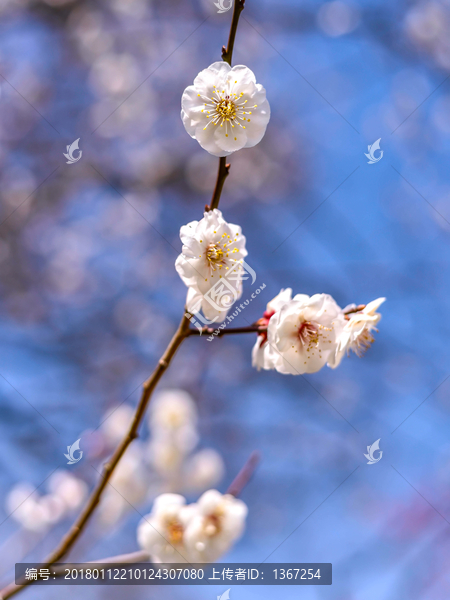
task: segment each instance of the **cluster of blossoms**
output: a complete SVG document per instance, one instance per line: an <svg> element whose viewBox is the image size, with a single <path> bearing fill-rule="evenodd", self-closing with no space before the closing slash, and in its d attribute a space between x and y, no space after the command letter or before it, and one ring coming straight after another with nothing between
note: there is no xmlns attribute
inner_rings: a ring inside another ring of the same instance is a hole
<svg viewBox="0 0 450 600"><path fill-rule="evenodd" d="M224 495L213 489L204 493L196 503L187 505L184 497L177 494L163 494L156 498L151 513L144 518L139 525L137 534L138 542L141 548L149 553L153 563L212 562L223 556L242 535L247 514L247 507L243 501L229 494Z"/></svg>
<svg viewBox="0 0 450 600"><path fill-rule="evenodd" d="M268 305L258 325L265 330L258 337L252 353L252 364L259 369L274 369L283 374L299 374L316 372L326 364L334 369L339 365L344 355L352 350L360 357L374 340L373 333L381 317L376 311L385 299L380 298L362 306L350 305L343 309L328 294L316 294L310 297L304 294L298 294L292 297L292 290L288 288L280 292ZM223 321L232 305L242 294L242 281L245 271L241 268L243 260L247 255L244 237L239 226L227 223L218 208L205 213L202 221L194 221L181 228L180 235L183 245L182 252L177 259L175 267L188 288L186 307L190 313L196 314L201 308L208 322Z"/></svg>
<svg viewBox="0 0 450 600"><path fill-rule="evenodd" d="M144 442L136 442L129 448L111 476L110 485L105 493L99 511L101 521L106 525L113 525L130 509L130 505L138 505L150 500L163 491L193 493L199 493L219 483L224 473L224 463L219 453L210 447L195 451L200 439L197 430L197 410L194 400L186 391L178 389L162 391L150 404L149 420L150 438ZM112 448L123 437L132 419L133 411L131 407L124 404L114 410L102 425L103 435Z"/></svg>
<svg viewBox="0 0 450 600"><path fill-rule="evenodd" d="M40 495L30 483L22 482L13 487L6 498L6 511L25 529L32 532L45 533L48 529L79 509L87 496L88 490L87 484L67 471L58 471L51 475L48 481L48 494Z"/></svg>
<svg viewBox="0 0 450 600"><path fill-rule="evenodd" d="M382 316L375 311L384 302L384 298L377 299L364 306L349 305L344 309L340 308L332 297L326 294L316 294L310 297L303 294L297 294L292 299L292 289L283 290L272 300L268 303L263 316L257 323L267 330L259 335L252 352L252 363L256 368L269 370L274 369L283 374L300 374L318 372L325 364L336 369L344 356L352 350L360 357L374 340L372 333Z"/></svg>

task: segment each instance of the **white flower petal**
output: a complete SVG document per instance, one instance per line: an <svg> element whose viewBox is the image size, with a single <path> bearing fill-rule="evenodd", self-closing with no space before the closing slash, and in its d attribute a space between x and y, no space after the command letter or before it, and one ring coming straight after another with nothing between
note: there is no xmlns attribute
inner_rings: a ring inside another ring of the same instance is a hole
<svg viewBox="0 0 450 600"><path fill-rule="evenodd" d="M256 145L263 138L270 116L270 108L265 96L265 90L256 80L252 71L241 64L231 69L227 62L220 61L201 71L196 78L193 86L188 86L182 95L182 106L181 117L188 134L198 141L201 146L211 154L222 157L226 156L239 149Z"/></svg>

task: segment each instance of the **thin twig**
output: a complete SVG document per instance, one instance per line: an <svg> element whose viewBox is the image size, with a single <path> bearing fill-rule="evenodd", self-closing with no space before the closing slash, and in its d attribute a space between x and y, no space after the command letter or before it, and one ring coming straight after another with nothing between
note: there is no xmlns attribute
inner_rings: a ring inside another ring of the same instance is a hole
<svg viewBox="0 0 450 600"><path fill-rule="evenodd" d="M226 493L236 497L240 495L243 489L248 483L253 475L255 470L257 466L260 461L260 452L254 451L249 458L246 463L230 485Z"/></svg>
<svg viewBox="0 0 450 600"><path fill-rule="evenodd" d="M189 322L184 313L177 330L154 371L144 384L142 394L134 415L133 420L125 436L119 444L111 458L103 467L100 479L91 494L80 515L57 547L45 561L46 568L59 561L71 548L80 535L99 502L103 492L117 465L131 442L138 437L138 429L153 391L169 365L178 348L189 334ZM6 600L33 581L29 581L21 585L11 584L0 592L0 599Z"/></svg>
<svg viewBox="0 0 450 600"><path fill-rule="evenodd" d="M131 553L118 555L81 563L68 563L63 566L59 565L54 568L53 575L59 577L65 575L67 569L67 565L78 570L87 568L89 565L112 564L120 565L123 564L130 564L147 562L151 562L151 555L146 551L141 550ZM249 482L260 460L260 454L255 450L249 458L230 485L226 493L238 497L244 488Z"/></svg>
<svg viewBox="0 0 450 600"><path fill-rule="evenodd" d="M231 66L236 33L241 12L244 8L245 0L235 0L231 25L227 46L222 46L222 60L226 62ZM210 206L205 207L206 211L212 210L218 207L224 183L229 173L230 164L226 163L226 157L221 157L219 160L219 165L216 183Z"/></svg>
<svg viewBox="0 0 450 600"><path fill-rule="evenodd" d="M200 330L196 329L190 329L188 333L189 336L193 336L205 334L210 335L216 332L215 336L220 337L224 335L240 334L249 333L254 333L261 334L266 332L267 328L256 324L245 327L225 329L206 327L204 327Z"/></svg>
<svg viewBox="0 0 450 600"><path fill-rule="evenodd" d="M157 384L169 365L179 346L190 334L188 318L183 314L179 327L151 376L144 384L142 394L131 424L125 436L119 444L110 460L104 465L100 479L91 494L83 510L73 525L57 547L45 561L45 567L49 567L67 554L84 529L89 519L99 503L103 492L116 467L129 445L138 435L138 429L152 394ZM240 14L244 7L245 0L235 0L234 7L227 48L223 47L222 52L222 58L231 65L234 43ZM211 209L218 207L223 185L229 171L225 158L220 158L218 176L211 204ZM0 591L0 600L6 600L31 583L31 580L19 585L12 583ZM205 207L207 211L210 207Z"/></svg>
<svg viewBox="0 0 450 600"><path fill-rule="evenodd" d="M212 210L218 207L221 195L225 180L229 174L230 164L226 163L226 157L220 157L219 160L219 167L215 187L212 198L211 205L206 207L205 207L207 211Z"/></svg>
<svg viewBox="0 0 450 600"><path fill-rule="evenodd" d="M366 306L365 304L361 304L355 307L344 311L344 315L346 315L359 312L363 310Z"/></svg>
<svg viewBox="0 0 450 600"><path fill-rule="evenodd" d="M245 0L235 0L232 19L229 36L227 47L223 46L222 49L222 60L226 62L231 66L235 39L237 29L240 15L243 9L245 4Z"/></svg>

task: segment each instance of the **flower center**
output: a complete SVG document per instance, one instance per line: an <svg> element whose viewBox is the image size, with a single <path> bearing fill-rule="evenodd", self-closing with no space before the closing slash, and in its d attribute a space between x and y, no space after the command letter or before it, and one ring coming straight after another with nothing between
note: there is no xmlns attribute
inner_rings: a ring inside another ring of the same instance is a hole
<svg viewBox="0 0 450 600"><path fill-rule="evenodd" d="M221 529L221 524L219 516L214 514L211 514L206 517L206 521L204 527L204 531L207 536L211 537L219 533Z"/></svg>
<svg viewBox="0 0 450 600"><path fill-rule="evenodd" d="M213 94L210 98L199 93L198 95L204 103L204 107L200 112L205 113L208 122L204 128L205 130L211 123L215 126L225 127L225 137L232 135L237 141L237 133L232 131L236 126L245 129L247 123L251 121L250 116L253 111L245 109L252 108L257 108L256 104L252 106L247 106L248 99L243 100L244 92L238 93L230 91L238 82L236 80L229 90L221 90L213 85Z"/></svg>
<svg viewBox="0 0 450 600"><path fill-rule="evenodd" d="M234 103L229 96L227 96L218 102L216 106L216 111L221 117L225 119L230 118L233 120L236 116L236 107Z"/></svg>
<svg viewBox="0 0 450 600"><path fill-rule="evenodd" d="M207 260L215 265L222 262L224 257L224 252L222 248L218 245L214 243L208 245L206 253Z"/></svg>
<svg viewBox="0 0 450 600"><path fill-rule="evenodd" d="M303 322L300 326L298 332L298 336L303 346L307 346L308 350L318 345L320 335L319 330L319 326L313 323L309 322Z"/></svg>
<svg viewBox="0 0 450 600"><path fill-rule="evenodd" d="M183 527L179 522L174 520L169 522L167 526L167 530L169 542L173 544L181 543L183 536Z"/></svg>

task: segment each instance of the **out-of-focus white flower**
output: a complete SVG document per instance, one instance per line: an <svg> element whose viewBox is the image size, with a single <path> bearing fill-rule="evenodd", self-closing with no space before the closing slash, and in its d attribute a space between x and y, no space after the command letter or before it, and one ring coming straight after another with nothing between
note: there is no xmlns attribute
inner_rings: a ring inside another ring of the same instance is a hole
<svg viewBox="0 0 450 600"><path fill-rule="evenodd" d="M130 446L116 467L110 479L111 486L115 488L111 493L120 493L130 504L138 504L144 499L146 492L146 475L144 465L144 450L143 445L136 443Z"/></svg>
<svg viewBox="0 0 450 600"><path fill-rule="evenodd" d="M207 319L223 321L232 305L242 295L242 269L241 264L247 253L245 246L246 241L239 226L227 223L223 218L221 211L215 209L204 213L204 218L200 221L194 221L182 227L180 231L180 237L183 244L182 252L176 260L176 269L184 283L188 286L187 305L187 310L193 313L198 312L201 307ZM226 276L227 286L222 286L220 280ZM204 295L210 292L207 300Z"/></svg>
<svg viewBox="0 0 450 600"><path fill-rule="evenodd" d="M118 407L114 407L107 415L101 426L102 433L103 433L109 446L115 446L123 438L132 420L134 411L130 405L124 403Z"/></svg>
<svg viewBox="0 0 450 600"><path fill-rule="evenodd" d="M138 542L141 548L149 553L153 562L160 563L184 562L189 560L184 543L185 528L194 509L193 506L186 506L185 498L177 494L162 494L156 498L151 512L140 522L137 532Z"/></svg>
<svg viewBox="0 0 450 600"><path fill-rule="evenodd" d="M148 458L151 465L159 475L165 479L171 479L180 472L184 460L186 456L186 452L181 450L178 444L176 444L172 438L167 436L153 436L149 444Z"/></svg>
<svg viewBox="0 0 450 600"><path fill-rule="evenodd" d="M63 502L67 513L78 509L86 498L88 493L88 486L84 481L76 477L64 469L63 471L58 471L51 476L49 480L49 491Z"/></svg>
<svg viewBox="0 0 450 600"><path fill-rule="evenodd" d="M172 431L177 430L188 425L192 425L196 423L197 419L197 411L195 403L192 397L188 392L178 389L173 390L166 390L160 393L150 404L149 423L152 430L157 431L161 428Z"/></svg>
<svg viewBox="0 0 450 600"><path fill-rule="evenodd" d="M43 532L49 527L48 513L43 505L39 503L40 497L38 493L32 485L28 483L22 482L13 487L6 498L6 509L13 519L26 529L35 532Z"/></svg>
<svg viewBox="0 0 450 600"><path fill-rule="evenodd" d="M286 303L271 317L268 327L268 338L267 343L274 349L272 366L268 366L284 374L294 374L313 373L321 369L326 363L331 354L335 352L337 339L345 324L345 319L341 309L336 303L332 297L326 294L316 294L311 297L301 294L297 294L292 301Z"/></svg>
<svg viewBox="0 0 450 600"><path fill-rule="evenodd" d="M185 463L183 472L185 483L184 487L191 492L196 491L198 492L213 487L219 483L223 477L225 470L225 466L221 455L213 449L209 448L205 448L195 454Z"/></svg>
<svg viewBox="0 0 450 600"><path fill-rule="evenodd" d="M143 502L147 494L148 486L148 474L145 468L144 459L144 450L142 445L135 442L132 446L130 446L116 467L110 479L110 484L105 492L103 500L99 508L99 516L102 524L110 526L114 524L129 510L131 506L135 506Z"/></svg>
<svg viewBox="0 0 450 600"><path fill-rule="evenodd" d="M11 516L27 530L37 532L44 532L51 526L60 521L71 512L78 509L87 496L88 490L87 484L66 471L58 471L49 478L49 493L42 496L29 483L20 483L13 487L7 497L6 507Z"/></svg>
<svg viewBox="0 0 450 600"><path fill-rule="evenodd" d="M38 504L41 509L42 509L45 522L51 525L58 523L67 513L67 505L63 499L60 496L52 494L46 494L39 499Z"/></svg>
<svg viewBox="0 0 450 600"><path fill-rule="evenodd" d="M193 515L187 526L184 537L185 544L189 551L189 555L192 562L210 562L214 561L227 552L235 541L242 535L248 510L244 502L228 494L223 495L216 490L209 490L200 497L197 504L197 510Z"/></svg>
<svg viewBox="0 0 450 600"><path fill-rule="evenodd" d="M213 155L223 157L243 148L253 147L261 141L270 118L270 107L266 97L266 92L261 84L257 84L253 72L247 67L241 65L231 68L227 62L216 62L199 73L192 86L187 87L183 94L181 116L186 130L192 138L196 139L203 148Z"/></svg>
<svg viewBox="0 0 450 600"><path fill-rule="evenodd" d="M274 369L274 350L271 345L267 343L267 331L257 336L258 337L252 351L252 365L258 369ZM270 320L277 311L288 302L291 300L292 292L291 288L282 289L279 294L268 303L262 318L257 321L258 325L267 328Z"/></svg>
<svg viewBox="0 0 450 600"><path fill-rule="evenodd" d="M381 314L376 312L379 307L385 300L385 298L378 298L365 306L362 310L345 315L346 322L338 337L335 352L331 354L328 361L328 365L333 368L337 367L346 353L349 354L350 350L354 351L360 358L375 340L372 334L373 330L377 331L376 326L381 318ZM357 309L356 305L350 305L343 310L344 314Z"/></svg>

